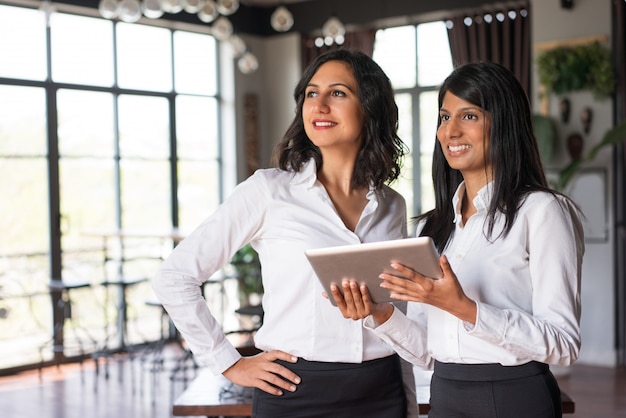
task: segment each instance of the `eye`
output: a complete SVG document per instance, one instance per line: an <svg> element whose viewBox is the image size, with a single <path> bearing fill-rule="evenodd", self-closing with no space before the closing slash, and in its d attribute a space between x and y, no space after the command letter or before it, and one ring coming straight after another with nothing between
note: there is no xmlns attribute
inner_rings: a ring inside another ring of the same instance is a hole
<svg viewBox="0 0 626 418"><path fill-rule="evenodd" d="M306 90L305 97L309 98L314 97L316 97L318 95L317 91L313 90L308 90L307 92Z"/></svg>
<svg viewBox="0 0 626 418"><path fill-rule="evenodd" d="M337 97L345 97L346 95L346 93L340 90L335 90L332 92L332 96Z"/></svg>
<svg viewBox="0 0 626 418"><path fill-rule="evenodd" d="M444 121L448 121L450 118L450 116L446 114L441 114L443 115L440 115L441 120Z"/></svg>

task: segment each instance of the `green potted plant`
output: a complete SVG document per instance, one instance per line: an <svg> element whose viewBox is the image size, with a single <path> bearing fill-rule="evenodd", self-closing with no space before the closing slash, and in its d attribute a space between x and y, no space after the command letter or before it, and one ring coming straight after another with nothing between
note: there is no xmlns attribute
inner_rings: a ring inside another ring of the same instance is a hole
<svg viewBox="0 0 626 418"><path fill-rule="evenodd" d="M235 253L230 263L236 271L238 276L238 289L240 302L241 306L255 305L259 303L258 299L263 293L263 287L261 277L261 268L258 255L251 245L248 244Z"/></svg>
<svg viewBox="0 0 626 418"><path fill-rule="evenodd" d="M559 95L574 91L585 90L590 90L596 99L608 97L614 92L616 81L616 76L614 67L612 63L610 50L601 46L599 42L594 42L590 44L558 47L544 52L537 57L538 75L540 83L546 88L547 92L552 92Z"/></svg>

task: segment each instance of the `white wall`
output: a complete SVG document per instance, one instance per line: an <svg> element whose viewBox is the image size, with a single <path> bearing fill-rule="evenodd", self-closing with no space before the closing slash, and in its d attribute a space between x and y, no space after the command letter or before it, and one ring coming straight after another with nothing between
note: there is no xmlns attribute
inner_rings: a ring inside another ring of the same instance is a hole
<svg viewBox="0 0 626 418"><path fill-rule="evenodd" d="M613 242L612 231L609 227L608 239L604 242L586 242L586 251L583 261L582 294L582 347L578 363L612 366L616 364L616 359L614 331L615 325ZM601 35L608 37L610 46L611 30L611 0L575 0L573 9L561 9L559 1L531 0L532 14L532 32L533 44ZM601 101L594 100L590 92L577 92L567 95L572 105L570 122L566 124L560 122L558 116L558 105L560 97L549 97L549 112L558 122L559 141L556 153L549 167L553 169L561 168L569 162L569 157L565 150L564 143L568 135L574 132L583 133L579 118L580 110L585 106L590 106L593 110L593 122L592 129L588 135L584 135L586 151L598 142L606 131L612 124L612 102L609 98ZM594 209L597 205L591 205L581 197L605 195L597 190L582 190L578 187L572 195L587 211L586 216L591 224L605 215ZM599 154L597 159L587 166L592 167L606 167L607 171L606 191L612 190L611 151L607 149ZM608 209L607 225L612 225L613 219L612 213L613 201L611 194L607 192L605 205ZM535 109L539 109L539 97L536 76L532 101Z"/></svg>
<svg viewBox="0 0 626 418"><path fill-rule="evenodd" d="M272 148L282 137L293 118L295 110L295 104L293 98L293 91L300 78L302 71L300 61L300 38L298 34L293 33L275 36L265 39L249 36L243 37L250 50L259 58L260 65L258 70L252 74L246 75L236 71L237 123L238 128L237 135L238 147L240 151L240 168L237 173L240 180L246 178L244 145L245 138L244 115L244 98L246 94L257 94L259 106L259 127L260 131L259 140L259 163L261 167L269 167Z"/></svg>
<svg viewBox="0 0 626 418"><path fill-rule="evenodd" d="M255 93L259 95L261 140L261 166L268 166L272 147L282 136L293 117L294 107L292 95L295 86L301 75L300 60L300 40L297 34L286 34L265 39L246 37L246 41L259 58L260 67L256 74L248 75L236 74L238 143L243 144L243 98L246 93ZM616 353L614 347L614 296L613 239L611 229L607 242L587 242L583 266L582 301L583 306L582 321L583 343L579 363L612 366L616 364ZM572 10L561 9L559 0L531 0L533 43L601 35L611 36L610 0L576 0ZM569 95L572 105L572 116L568 125L559 124L559 135L561 139L550 166L553 170L565 166L569 158L564 149L563 141L572 131L581 131L578 115L582 106L591 106L595 112L592 131L585 137L587 150L593 146L611 124L612 104L610 100L596 102L587 91ZM590 167L608 167L607 181L612 180L610 152L604 151ZM239 144L240 162L239 179L245 178L243 148ZM612 198L609 194L606 203L608 214L608 225L612 224ZM556 117L558 109L558 98L551 98L550 103L550 113ZM531 99L535 108L539 110L539 96L535 93ZM586 214L592 220L601 214L591 212ZM577 187L576 197L586 192ZM611 191L611 184L606 184L607 190ZM535 83L534 91L539 92Z"/></svg>

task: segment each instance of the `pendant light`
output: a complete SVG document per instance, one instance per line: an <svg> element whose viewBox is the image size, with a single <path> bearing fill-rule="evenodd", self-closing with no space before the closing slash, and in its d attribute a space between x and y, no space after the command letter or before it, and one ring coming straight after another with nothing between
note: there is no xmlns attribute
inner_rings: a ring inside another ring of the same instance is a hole
<svg viewBox="0 0 626 418"><path fill-rule="evenodd" d="M136 22L140 19L142 15L141 6L138 0L121 0L118 5L118 17L123 21L127 23L132 23Z"/></svg>
<svg viewBox="0 0 626 418"><path fill-rule="evenodd" d="M198 18L205 23L209 23L213 21L218 17L219 13L217 10L216 4L214 0L206 0L202 8L198 12Z"/></svg>
<svg viewBox="0 0 626 418"><path fill-rule="evenodd" d="M271 25L273 29L279 32L285 32L292 28L294 22L292 13L284 6L280 6L271 14Z"/></svg>
<svg viewBox="0 0 626 418"><path fill-rule="evenodd" d="M224 16L228 16L234 13L238 10L239 6L239 0L217 0L216 5L219 13Z"/></svg>
<svg viewBox="0 0 626 418"><path fill-rule="evenodd" d="M118 15L118 4L117 0L100 0L98 8L99 12L101 16L107 19L115 19Z"/></svg>
<svg viewBox="0 0 626 418"><path fill-rule="evenodd" d="M151 19L158 19L163 15L163 11L161 7L161 0L142 0L141 7L143 15Z"/></svg>
<svg viewBox="0 0 626 418"><path fill-rule="evenodd" d="M205 0L186 0L184 7L185 12L192 14L195 14L199 12L202 8L204 6Z"/></svg>

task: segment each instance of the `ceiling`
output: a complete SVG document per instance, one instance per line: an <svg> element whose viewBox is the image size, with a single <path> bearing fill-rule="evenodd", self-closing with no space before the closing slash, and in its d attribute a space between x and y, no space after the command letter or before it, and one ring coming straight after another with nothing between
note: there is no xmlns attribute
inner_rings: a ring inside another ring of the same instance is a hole
<svg viewBox="0 0 626 418"><path fill-rule="evenodd" d="M248 6L269 7L273 7L281 5L286 5L308 1L314 1L312 0L240 0L240 3Z"/></svg>
<svg viewBox="0 0 626 418"><path fill-rule="evenodd" d="M396 23L393 25L416 23L416 17L421 17L435 13L451 13L455 10L464 9L474 9L487 4L506 3L501 0L445 0L429 1L407 0L368 0L364 8L365 0L240 0L241 5L237 11L229 17L236 33L249 34L261 36L274 36L280 34L271 28L270 21L272 12L280 5L287 7L294 17L294 25L291 31L308 34L314 34L320 31L322 26L330 16L337 16L347 27L371 27L392 26L384 23L390 20ZM203 25L208 25L200 21L196 15L185 13L165 14L162 18L170 20ZM63 3L86 7L98 8L99 0L51 0L57 3Z"/></svg>

